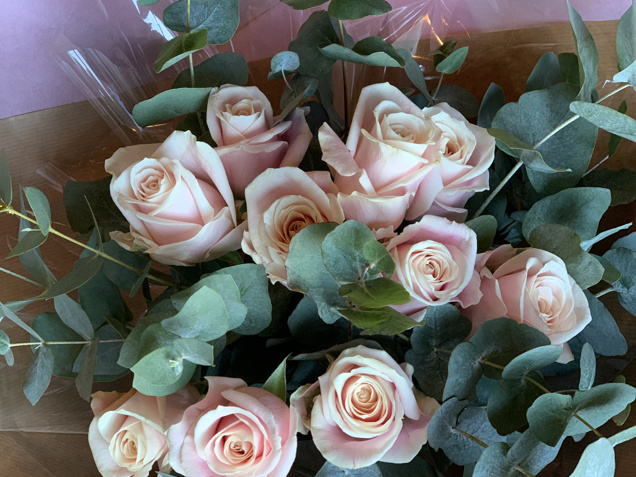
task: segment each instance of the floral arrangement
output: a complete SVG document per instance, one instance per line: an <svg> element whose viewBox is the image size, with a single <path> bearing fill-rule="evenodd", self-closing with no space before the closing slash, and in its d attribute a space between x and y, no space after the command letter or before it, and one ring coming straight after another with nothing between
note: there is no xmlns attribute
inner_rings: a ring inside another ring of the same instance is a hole
<svg viewBox="0 0 636 477"><path fill-rule="evenodd" d="M15 342L0 330L0 352L11 366L14 347L27 346L34 352L23 384L26 397L35 405L54 375L72 379L95 413L87 435L98 470L105 477L161 475L204 476L283 476L293 471L316 476L446 475L452 465L464 466L464 476L534 476L556 457L564 440L594 433L599 438L587 447L573 476L609 476L614 474L613 447L636 436L636 427L606 437L597 429L611 419L623 426L636 396L636 389L619 378L612 382L596 383L596 357L625 355L627 343L600 297L614 292L627 312L636 315L636 234L622 236L601 256L591 252L597 243L631 227L631 223L599 232L599 221L608 208L636 201L636 172L588 168L596 145L613 156L622 137L636 141L636 121L625 114L625 102L617 111L599 103L636 84L636 9L632 6L621 19L617 40L619 64L612 91L599 99L596 46L576 10L568 6L578 52L542 56L518 101L505 103L502 90L493 83L476 107L459 88L443 90L442 81L460 68L469 50L450 41L431 53L439 80L433 89L412 54L373 36L354 42L342 23L388 12L392 6L384 0L282 0L295 10L329 4L310 15L287 50L272 58L269 78L284 87L279 116L258 86L247 86L246 61L236 53L217 54L194 67L193 52L229 41L238 25L238 0L177 0L164 10L164 24L180 34L164 46L154 66L157 73L187 58L191 66L179 75L173 88L135 106L132 114L141 128L183 118L163 143L121 147L104 165L109 178L90 183L69 182L63 194L70 224L78 234L90 235L85 243L53 228L49 203L41 191L26 186L15 201L6 157L0 160L0 212L19 217L19 241L11 252L42 293L28 299L0 304L2 315L30 334L30 342ZM388 83L365 85L353 106L345 90L344 116L339 116L332 89L334 66L346 76L352 64L403 70L415 89L400 89ZM85 248L69 275L54 277L38 249L52 234ZM52 300L54 310L40 315L28 325L17 313L36 300ZM131 373L132 389L127 393L92 391L93 382L111 382ZM147 306L142 316L134 316L126 299L142 292ZM609 145L596 144L599 127L612 133ZM316 469L302 458L312 452L322 457ZM575 377L577 389L563 387ZM145 7L158 0L138 0Z"/></svg>

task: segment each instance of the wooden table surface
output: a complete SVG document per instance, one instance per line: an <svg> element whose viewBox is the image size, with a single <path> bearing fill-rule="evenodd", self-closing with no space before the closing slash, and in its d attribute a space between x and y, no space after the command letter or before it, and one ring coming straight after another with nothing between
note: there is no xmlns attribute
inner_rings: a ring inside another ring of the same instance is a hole
<svg viewBox="0 0 636 477"><path fill-rule="evenodd" d="M66 477L70 475L85 477L97 476L87 443L86 431L91 415L88 404L78 398L71 384L55 379L48 395L32 409L18 388L28 356L17 353L15 369L9 369L0 361L0 475L14 477ZM121 144L87 102L70 105L0 120L0 146L8 155L15 184L29 185L41 188L51 200L55 226L67 231L60 188L67 176L80 181L103 177L103 163ZM505 90L507 100L515 100L524 90L526 79L539 57L546 51L575 51L569 24L516 31L476 35L459 43L471 46L469 57L461 72L448 81L464 86L481 98L492 80ZM617 22L600 22L588 24L602 55L599 70L602 92L606 92L612 85L603 87L604 78L612 78L616 68L614 41ZM547 477L568 476L575 466L584 446L595 439L589 435L580 444L568 439L557 459L539 475ZM79 253L71 245L50 239L43 247L45 256L54 258L53 272L61 276ZM36 288L5 275L0 275L0 302L32 296ZM625 313L610 294L602 298L615 316L633 351L636 340L636 319ZM636 475L636 441L616 447L617 477ZM0 256L4 256L16 242L17 223L10 217L0 214ZM616 156L604 166L615 169L626 167L636 168L633 158L636 145L623 141ZM606 229L636 218L635 204L611 210L600 227ZM255 81L274 97L280 94L280 84L264 82L268 61L251 68ZM622 371L630 384L636 384L636 363L632 362ZM622 369L626 362L618 359L603 360L602 369ZM365 70L365 84L386 79L376 75L377 71ZM19 272L17 260L0 260L0 266ZM609 436L620 430L611 422L600 430ZM636 417L633 413L625 426L636 425ZM41 311L41 305L28 309L29 314ZM607 134L601 134L598 141L607 141ZM635 97L633 91L624 96ZM622 99L613 97L613 104ZM13 336L20 334L12 329Z"/></svg>

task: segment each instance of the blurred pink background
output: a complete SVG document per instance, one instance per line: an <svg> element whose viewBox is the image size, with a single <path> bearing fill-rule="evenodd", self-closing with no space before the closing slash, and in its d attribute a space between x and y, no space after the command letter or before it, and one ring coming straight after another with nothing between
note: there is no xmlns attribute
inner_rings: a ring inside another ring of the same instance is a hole
<svg viewBox="0 0 636 477"><path fill-rule="evenodd" d="M0 24L0 119L39 110L84 100L90 92L83 92L68 76L60 66L60 60L72 57L74 48L93 48L102 52L115 64L136 64L142 72L139 76L141 81L153 81L150 66L158 50L171 33L163 27L158 18L170 0L163 0L151 8L137 6L137 0L0 0L1 11ZM356 38L376 33L392 42L401 42L407 49L418 37L431 37L431 46L448 37L466 36L471 33L515 29L549 23L567 22L566 0L390 0L395 10L382 17L347 24L348 31ZM235 50L252 60L270 57L285 47L309 13L293 11L278 0L241 0L241 26L231 44L220 47L221 51ZM617 20L631 4L631 0L570 0L586 21ZM81 63L81 55L75 61Z"/></svg>

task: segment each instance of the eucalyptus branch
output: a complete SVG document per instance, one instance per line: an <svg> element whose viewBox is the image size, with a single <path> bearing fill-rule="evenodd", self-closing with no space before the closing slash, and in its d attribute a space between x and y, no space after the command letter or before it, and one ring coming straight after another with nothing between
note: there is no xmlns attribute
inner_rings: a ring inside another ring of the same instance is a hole
<svg viewBox="0 0 636 477"><path fill-rule="evenodd" d="M0 272L3 272L9 275L13 276L33 285L39 286L41 285L36 282L28 278L23 276L4 268L0 267Z"/></svg>
<svg viewBox="0 0 636 477"><path fill-rule="evenodd" d="M614 287L611 286L607 288L603 290L602 290L595 294L594 295L595 298L599 298L611 292L615 291Z"/></svg>
<svg viewBox="0 0 636 477"><path fill-rule="evenodd" d="M444 76L444 73L440 73L440 76L436 87L433 93L432 98L436 103L437 101L437 94L438 94L442 84Z"/></svg>
<svg viewBox="0 0 636 477"><path fill-rule="evenodd" d="M194 68L193 57L193 53L188 54L189 63L189 67L191 82L191 87L196 89L196 84ZM191 0L187 0L187 6L186 29L188 34L191 30L190 24L191 22ZM205 131L205 127L201 115L198 111L195 115L197 119L202 135Z"/></svg>
<svg viewBox="0 0 636 477"><path fill-rule="evenodd" d="M49 346L54 345L86 345L91 344L91 341L42 341L40 342L31 342L15 343L11 343L8 345L12 348L16 347L33 346L40 346L45 345ZM126 341L123 339L113 339L111 340L99 340L99 344L106 343L120 343Z"/></svg>
<svg viewBox="0 0 636 477"><path fill-rule="evenodd" d="M348 71L347 67L348 65L346 61L342 61L343 79L344 108L345 131L349 130L349 116L348 112L349 108L349 104L348 83L349 85ZM339 27L340 33L340 37L342 46L346 46L345 43L344 28L342 20L338 20Z"/></svg>
<svg viewBox="0 0 636 477"><path fill-rule="evenodd" d="M523 162L519 161L489 195L479 208L472 218L478 218L481 214L494 198L517 171L523 166ZM542 145L560 131L581 117L576 114L571 117L557 126L545 136L536 143L534 144L533 149L536 149ZM629 83L622 86L604 96L593 104L598 104L619 92L629 87L630 87Z"/></svg>
<svg viewBox="0 0 636 477"><path fill-rule="evenodd" d="M136 273L141 276L144 272L144 271L128 264L100 250L94 248L58 231L51 226L48 232L67 241L83 248L99 256ZM0 209L0 213L5 212L23 219L29 222L37 225L37 221L17 211L9 206L2 206ZM164 280L151 274L147 274L146 277L158 284L174 287L178 287L178 285L170 281Z"/></svg>

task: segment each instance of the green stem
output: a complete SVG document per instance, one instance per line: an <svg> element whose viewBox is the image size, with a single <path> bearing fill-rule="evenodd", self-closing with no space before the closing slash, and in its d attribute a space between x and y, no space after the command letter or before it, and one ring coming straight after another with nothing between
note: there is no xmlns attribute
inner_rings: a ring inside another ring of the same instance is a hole
<svg viewBox="0 0 636 477"><path fill-rule="evenodd" d="M478 444L479 445L484 448L488 448L489 446L485 443L476 437L468 433L457 427L453 427L453 430L457 432L463 436Z"/></svg>
<svg viewBox="0 0 636 477"><path fill-rule="evenodd" d="M603 435L595 428L591 425L585 420L576 413L574 413L574 417L589 428L597 437L602 438L603 438Z"/></svg>
<svg viewBox="0 0 636 477"><path fill-rule="evenodd" d="M609 287L595 294L594 297L599 298L615 290L613 287Z"/></svg>
<svg viewBox="0 0 636 477"><path fill-rule="evenodd" d="M100 250L91 247L62 233L51 227L48 232L67 241L83 248L101 257L119 265L136 273L139 275L143 275L143 270L134 267L116 258L111 256ZM17 211L11 207L0 207L0 212L6 212L21 218L29 222L37 225L37 221ZM175 283L170 282L150 274L145 276L156 283L167 286L178 287Z"/></svg>
<svg viewBox="0 0 636 477"><path fill-rule="evenodd" d="M20 279L31 284L38 286L40 286L41 285L34 281L16 273L1 267L0 266L0 271Z"/></svg>
<svg viewBox="0 0 636 477"><path fill-rule="evenodd" d="M432 97L435 102L437 102L437 95L441 87L444 76L444 73L441 73L436 87L433 93Z"/></svg>
<svg viewBox="0 0 636 477"><path fill-rule="evenodd" d="M91 343L91 341L51 341L49 342L45 341L40 342L16 343L11 343L9 346L12 348L16 347L33 346L38 346L45 345L49 346L54 345L87 345ZM113 339L111 340L99 340L99 344L106 343L117 343L124 342L124 339Z"/></svg>
<svg viewBox="0 0 636 477"><path fill-rule="evenodd" d="M522 162L518 162L515 166L504 178L501 182L490 194L482 204L472 218L477 218L494 198L515 173L520 169L523 164ZM578 114L573 116L557 126L533 146L533 149L536 149L542 145L560 131L581 117ZM594 103L594 104L598 104L619 92L631 86L626 84L609 93Z"/></svg>
<svg viewBox="0 0 636 477"><path fill-rule="evenodd" d="M345 131L348 131L349 123L349 99L348 86L349 82L348 75L348 65L346 61L342 61L343 79L344 106ZM345 46L345 42L344 29L342 20L338 20L340 33L340 37L342 46Z"/></svg>
<svg viewBox="0 0 636 477"><path fill-rule="evenodd" d="M310 469L302 465L295 463L292 465L292 469L299 473L300 473L309 477L314 477L318 474L311 469Z"/></svg>

